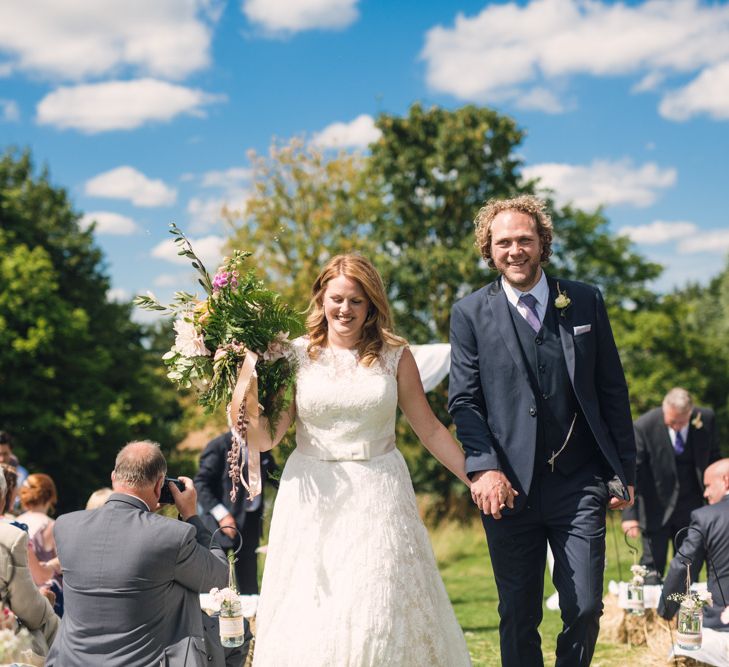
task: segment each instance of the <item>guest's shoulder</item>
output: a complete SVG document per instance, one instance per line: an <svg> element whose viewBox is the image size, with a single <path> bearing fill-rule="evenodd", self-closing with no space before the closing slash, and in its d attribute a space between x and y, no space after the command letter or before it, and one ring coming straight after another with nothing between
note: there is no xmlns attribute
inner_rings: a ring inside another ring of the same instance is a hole
<svg viewBox="0 0 729 667"><path fill-rule="evenodd" d="M661 407L655 407L638 417L635 422L635 427L639 429L646 428L654 425L657 423L664 424L662 409Z"/></svg>
<svg viewBox="0 0 729 667"><path fill-rule="evenodd" d="M12 551L17 551L19 548L22 552L27 549L28 536L27 532L9 522L2 520L0 523L0 544Z"/></svg>

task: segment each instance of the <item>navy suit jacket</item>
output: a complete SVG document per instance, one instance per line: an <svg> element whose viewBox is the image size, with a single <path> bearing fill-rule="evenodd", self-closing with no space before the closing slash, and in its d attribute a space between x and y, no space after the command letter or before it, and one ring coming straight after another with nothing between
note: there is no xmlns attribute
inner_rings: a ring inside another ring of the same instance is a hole
<svg viewBox="0 0 729 667"><path fill-rule="evenodd" d="M449 393L449 410L456 424L457 434L466 454L466 472L470 475L479 470L501 469L519 492L514 511L518 511L525 501L533 479L537 429L537 403L510 313L508 301L499 279L459 301L453 307L450 326L451 358ZM636 450L626 382L601 293L596 287L573 281L559 280L559 289L571 299L571 305L557 313L561 342L569 376L577 399L599 447L614 473L625 486L634 484ZM548 308L553 308L557 294L557 281L548 277L550 296Z"/></svg>
<svg viewBox="0 0 729 667"><path fill-rule="evenodd" d="M262 496L259 509L253 512L245 512L245 499L247 495L243 486L239 487L235 503L231 502L230 497L232 482L228 474L228 454L232 445L232 434L228 431L209 442L201 456L199 470L194 479L194 484L198 494L198 502L201 509L201 517L206 526L213 532L218 528L218 523L210 512L217 504L222 504L233 516L241 535L250 530L250 537L257 541L260 536L262 511L264 501ZM277 467L271 452L262 452L261 457L261 473L265 484L268 473L275 471ZM225 549L230 548L238 544L237 538L232 540L222 533L217 533L216 538ZM248 467L246 462L243 469L243 476L247 477Z"/></svg>
<svg viewBox="0 0 729 667"><path fill-rule="evenodd" d="M725 606L729 604L729 494L717 503L699 508L691 513L690 527L680 549L682 556L678 554L672 559L659 603L658 611L661 616L671 619L678 609L678 603L666 599L669 594L685 592L686 571L685 560L696 562L706 560L711 562L707 567L708 578L707 583L708 590L712 593L713 605L705 608L703 626L729 632L729 626L721 623L720 616Z"/></svg>

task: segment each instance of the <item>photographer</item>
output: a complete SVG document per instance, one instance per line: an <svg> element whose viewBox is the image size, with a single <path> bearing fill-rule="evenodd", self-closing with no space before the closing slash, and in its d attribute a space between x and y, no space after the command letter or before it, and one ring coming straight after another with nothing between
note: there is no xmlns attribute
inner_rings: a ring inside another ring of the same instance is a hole
<svg viewBox="0 0 729 667"><path fill-rule="evenodd" d="M157 443L141 441L128 444L119 453L111 476L113 492L104 506L93 511L78 511L59 517L55 526L55 537L66 586L65 614L47 662L47 666L70 667L103 664L107 667L144 667L159 663L175 667L207 664L198 594L227 584L228 568L221 550L208 551L210 534L196 514L197 495L191 480L181 476L182 492L171 482L168 486L182 522L154 514L165 479L166 463Z"/></svg>

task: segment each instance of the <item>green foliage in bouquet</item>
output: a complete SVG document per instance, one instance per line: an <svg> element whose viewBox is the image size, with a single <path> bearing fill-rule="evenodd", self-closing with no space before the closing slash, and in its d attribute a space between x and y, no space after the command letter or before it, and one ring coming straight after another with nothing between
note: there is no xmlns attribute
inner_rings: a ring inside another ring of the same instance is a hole
<svg viewBox="0 0 729 667"><path fill-rule="evenodd" d="M252 253L237 251L225 260L212 279L181 230L172 223L169 228L179 248L178 254L187 257L200 275L199 282L208 295L203 301L186 292L176 292L170 306L161 305L153 295L135 297L134 304L145 309L167 312L177 317L174 326L176 334L175 345L162 357L168 368L168 377L181 388L193 387L199 391L198 399L208 412L230 402L240 367L249 349L259 355L257 366L259 401L272 429L291 399L294 373L293 361L286 353L289 339L301 335L305 330L302 314L282 302L279 294L267 288L255 275L253 269L242 272L242 264Z"/></svg>

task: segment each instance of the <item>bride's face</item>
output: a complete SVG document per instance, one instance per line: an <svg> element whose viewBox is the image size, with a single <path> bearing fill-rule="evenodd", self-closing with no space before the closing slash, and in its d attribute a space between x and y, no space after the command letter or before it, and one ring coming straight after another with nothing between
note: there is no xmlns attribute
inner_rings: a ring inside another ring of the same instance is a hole
<svg viewBox="0 0 729 667"><path fill-rule="evenodd" d="M323 297L323 307L328 326L330 343L339 344L345 343L352 344L356 343L359 339L366 320L370 302L360 284L356 281L343 275L339 275L328 282Z"/></svg>

